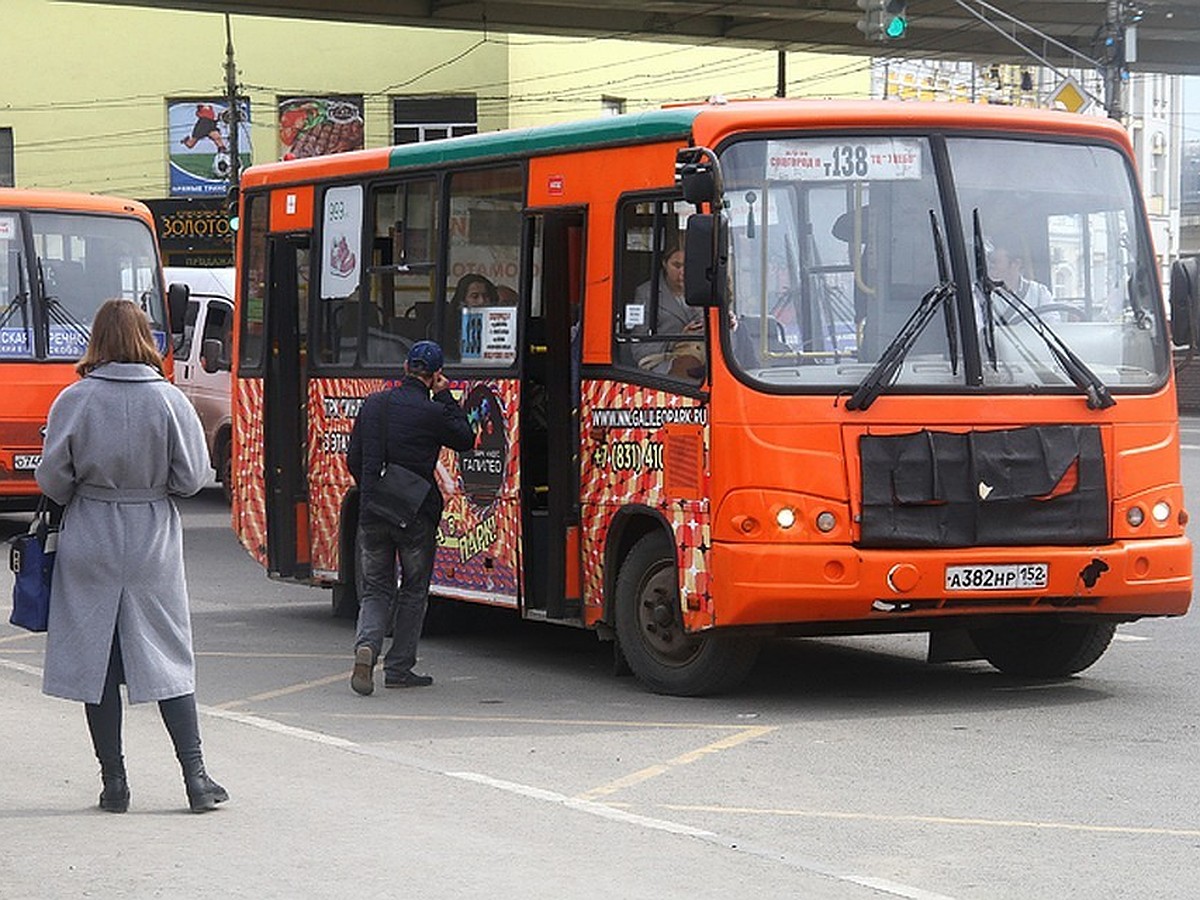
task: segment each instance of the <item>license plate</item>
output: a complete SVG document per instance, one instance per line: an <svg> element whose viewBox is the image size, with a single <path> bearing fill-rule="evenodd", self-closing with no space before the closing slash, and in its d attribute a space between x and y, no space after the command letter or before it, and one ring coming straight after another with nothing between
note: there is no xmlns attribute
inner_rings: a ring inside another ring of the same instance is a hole
<svg viewBox="0 0 1200 900"><path fill-rule="evenodd" d="M42 458L40 454L14 454L13 461L13 469L19 471L27 471L36 469L40 463Z"/></svg>
<svg viewBox="0 0 1200 900"><path fill-rule="evenodd" d="M1048 563L1025 563L1020 564L986 565L957 565L947 566L945 572L945 591L1010 590L1037 589L1046 588L1048 581Z"/></svg>

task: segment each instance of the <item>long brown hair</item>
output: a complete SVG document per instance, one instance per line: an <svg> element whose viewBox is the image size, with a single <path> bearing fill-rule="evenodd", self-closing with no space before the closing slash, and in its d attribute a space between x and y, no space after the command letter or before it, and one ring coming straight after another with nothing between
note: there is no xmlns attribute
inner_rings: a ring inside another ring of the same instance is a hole
<svg viewBox="0 0 1200 900"><path fill-rule="evenodd" d="M93 320L90 337L86 350L75 367L79 376L85 376L101 365L111 362L123 362L142 363L156 369L160 375L164 374L162 359L150 330L148 318L136 304L124 299L116 298L105 301L100 307Z"/></svg>

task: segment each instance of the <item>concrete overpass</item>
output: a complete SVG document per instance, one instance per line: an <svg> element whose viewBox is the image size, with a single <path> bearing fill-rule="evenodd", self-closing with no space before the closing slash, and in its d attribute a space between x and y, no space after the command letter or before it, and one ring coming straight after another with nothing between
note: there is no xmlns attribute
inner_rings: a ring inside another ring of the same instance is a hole
<svg viewBox="0 0 1200 900"><path fill-rule="evenodd" d="M1200 0L908 0L909 30L903 39L882 44L865 40L854 25L862 14L853 0L507 0L181 0L117 0L121 4L231 14L323 19L421 27L639 39L822 52L965 59L1002 62L1043 62L1062 67L1089 68L1095 62L1110 70L1118 68L1121 42L1111 43L1132 26L1129 69L1200 75Z"/></svg>

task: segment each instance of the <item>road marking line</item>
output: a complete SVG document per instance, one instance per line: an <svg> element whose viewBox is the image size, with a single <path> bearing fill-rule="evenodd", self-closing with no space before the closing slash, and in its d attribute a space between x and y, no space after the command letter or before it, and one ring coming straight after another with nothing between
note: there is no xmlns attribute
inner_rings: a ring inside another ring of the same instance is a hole
<svg viewBox="0 0 1200 900"><path fill-rule="evenodd" d="M831 811L773 808L727 807L711 805L661 804L661 808L673 811L690 812L724 813L740 815L760 815L889 823L909 823L1000 828L1015 828L1039 830L1057 830L1093 833L1176 836L1193 838L1200 837L1200 829L1185 829L1145 826L1091 825L1083 823L1026 821L1022 820L996 820L980 818L912 815L893 815Z"/></svg>
<svg viewBox="0 0 1200 900"><path fill-rule="evenodd" d="M232 700L213 705L212 709L226 710L258 701L270 700L304 691L347 679L345 673L340 673L322 678L294 684L274 690L261 693L244 698Z"/></svg>
<svg viewBox="0 0 1200 900"><path fill-rule="evenodd" d="M31 666L26 664L4 659L0 659L0 667L9 669L41 678L43 674L43 670L39 667Z"/></svg>
<svg viewBox="0 0 1200 900"><path fill-rule="evenodd" d="M447 771L442 774L452 778L484 785L514 794L552 803L610 820L623 822L680 835L716 838L716 833L704 829L700 829L680 823L635 814L584 799L570 797L556 792L499 779L477 773Z"/></svg>
<svg viewBox="0 0 1200 900"><path fill-rule="evenodd" d="M0 638L0 644L6 644L26 641L35 638L44 637L43 633L27 632L23 632L6 637Z"/></svg>
<svg viewBox="0 0 1200 900"><path fill-rule="evenodd" d="M1152 640L1150 637L1128 634L1122 633L1118 633L1113 636L1113 642L1144 642Z"/></svg>
<svg viewBox="0 0 1200 900"><path fill-rule="evenodd" d="M690 764L705 757L739 745L745 742L775 730L773 726L752 726L739 732L678 756L663 763L654 765L588 790L577 796L586 800L607 796L665 773L676 767Z"/></svg>
<svg viewBox="0 0 1200 900"><path fill-rule="evenodd" d="M695 730L730 730L742 732L747 726L689 722L678 723L666 722L641 722L617 720L560 719L513 716L469 716L422 714L376 713L328 713L333 718L414 721L476 722L574 726L640 729Z"/></svg>

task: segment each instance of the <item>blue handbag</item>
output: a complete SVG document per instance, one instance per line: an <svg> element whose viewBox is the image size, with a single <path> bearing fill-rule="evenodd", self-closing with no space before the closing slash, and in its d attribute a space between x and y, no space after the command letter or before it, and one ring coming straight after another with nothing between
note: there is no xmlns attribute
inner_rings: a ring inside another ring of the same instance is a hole
<svg viewBox="0 0 1200 900"><path fill-rule="evenodd" d="M13 607L10 623L33 632L47 631L50 594L58 531L47 500L43 496L28 531L11 539L9 566L14 574Z"/></svg>

